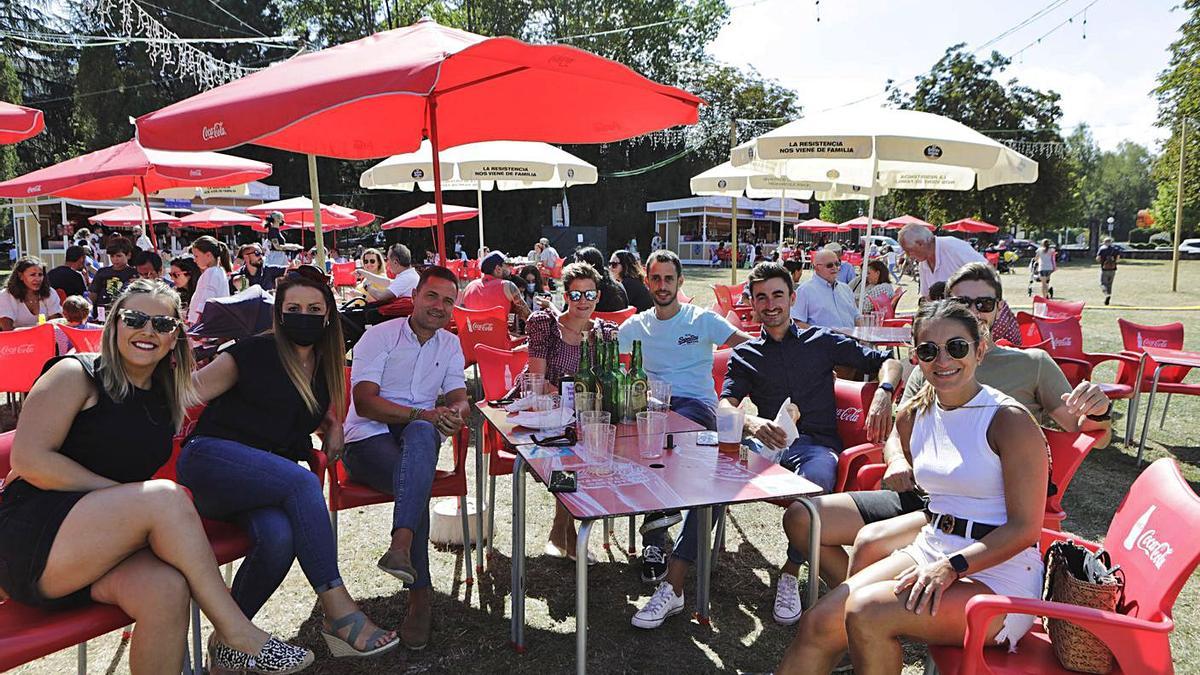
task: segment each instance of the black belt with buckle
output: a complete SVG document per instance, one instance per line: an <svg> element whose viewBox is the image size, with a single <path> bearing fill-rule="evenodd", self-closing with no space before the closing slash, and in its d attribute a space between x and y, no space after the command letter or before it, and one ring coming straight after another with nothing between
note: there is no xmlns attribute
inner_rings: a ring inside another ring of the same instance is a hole
<svg viewBox="0 0 1200 675"><path fill-rule="evenodd" d="M939 514L925 508L924 513L928 522L935 528L944 533L972 539L979 540L1000 526L990 525L974 522L947 514Z"/></svg>

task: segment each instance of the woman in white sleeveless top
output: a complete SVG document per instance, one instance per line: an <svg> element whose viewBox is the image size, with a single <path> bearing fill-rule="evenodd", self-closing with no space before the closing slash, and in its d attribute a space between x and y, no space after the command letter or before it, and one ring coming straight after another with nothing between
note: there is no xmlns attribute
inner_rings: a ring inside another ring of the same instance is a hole
<svg viewBox="0 0 1200 675"><path fill-rule="evenodd" d="M916 481L929 496L929 522L910 544L849 578L802 615L797 634L776 673L830 673L849 650L856 674L900 673L903 665L900 636L933 644L962 645L965 629L965 605L975 594L996 594L1030 598L1041 597L1043 567L1037 547L1047 491L1048 458L1044 436L1028 412L1013 399L976 381L974 373L986 350L976 318L959 303L939 301L924 304L914 323L914 345L927 385L899 411L889 443L897 443L910 458ZM1032 625L1033 617L1013 615L998 617L988 629L988 642L1014 645Z"/></svg>

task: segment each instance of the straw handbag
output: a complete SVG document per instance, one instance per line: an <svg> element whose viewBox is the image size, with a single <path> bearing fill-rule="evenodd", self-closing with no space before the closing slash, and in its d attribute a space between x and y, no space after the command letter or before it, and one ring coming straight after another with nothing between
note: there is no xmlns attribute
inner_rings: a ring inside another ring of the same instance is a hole
<svg viewBox="0 0 1200 675"><path fill-rule="evenodd" d="M1119 611L1123 603L1124 575L1117 575L1119 568L1112 568L1108 553L1101 550L1095 554L1071 541L1057 541L1046 552L1045 600L1114 612ZM1103 674L1110 672L1113 666L1113 654L1101 641L1085 629L1067 620L1044 618L1043 622L1060 664L1066 669L1077 672Z"/></svg>

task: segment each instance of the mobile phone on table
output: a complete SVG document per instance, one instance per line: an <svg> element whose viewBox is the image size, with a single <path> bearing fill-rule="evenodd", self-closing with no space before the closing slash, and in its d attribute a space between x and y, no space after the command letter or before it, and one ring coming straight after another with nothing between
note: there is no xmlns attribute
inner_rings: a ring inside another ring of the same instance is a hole
<svg viewBox="0 0 1200 675"><path fill-rule="evenodd" d="M708 431L698 433L696 443L700 446L718 446L718 437L716 432Z"/></svg>
<svg viewBox="0 0 1200 675"><path fill-rule="evenodd" d="M551 472L548 485L548 490L553 493L566 492L575 492L577 488L577 480L575 471L565 470L555 470Z"/></svg>

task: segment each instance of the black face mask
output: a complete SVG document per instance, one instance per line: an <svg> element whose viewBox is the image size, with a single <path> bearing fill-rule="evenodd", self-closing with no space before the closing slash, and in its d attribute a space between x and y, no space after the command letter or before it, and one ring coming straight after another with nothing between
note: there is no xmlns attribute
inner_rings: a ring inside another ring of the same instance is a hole
<svg viewBox="0 0 1200 675"><path fill-rule="evenodd" d="M283 334L291 341L300 346L310 346L316 343L320 338L325 329L326 323L326 316L317 314L308 314L297 312L284 312L281 316L280 326Z"/></svg>

